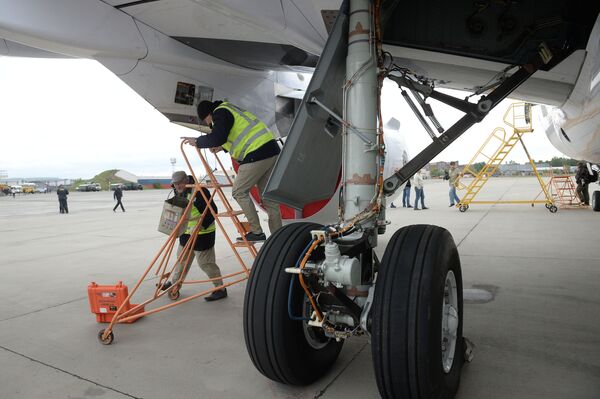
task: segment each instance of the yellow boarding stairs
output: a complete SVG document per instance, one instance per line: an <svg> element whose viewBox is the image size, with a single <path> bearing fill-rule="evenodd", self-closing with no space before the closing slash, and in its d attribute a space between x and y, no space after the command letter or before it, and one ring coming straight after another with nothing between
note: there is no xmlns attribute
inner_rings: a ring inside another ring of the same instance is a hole
<svg viewBox="0 0 600 399"><path fill-rule="evenodd" d="M531 103L513 103L508 108L503 119L505 124L512 128L513 132L510 136L503 127L498 127L494 130L469 162L462 171L461 175L470 174L475 177L468 186L459 185L459 189L466 188L466 192L457 206L462 213L468 210L470 204L496 204L500 203L527 204L543 203L550 212L556 212L557 208L532 159L522 139L522 135L533 132L531 120ZM527 156L544 195L546 200L537 200L537 196L534 200L480 201L474 200L486 183L497 171L500 165L515 146L520 142ZM487 162L480 171L475 171L473 165L482 156Z"/></svg>

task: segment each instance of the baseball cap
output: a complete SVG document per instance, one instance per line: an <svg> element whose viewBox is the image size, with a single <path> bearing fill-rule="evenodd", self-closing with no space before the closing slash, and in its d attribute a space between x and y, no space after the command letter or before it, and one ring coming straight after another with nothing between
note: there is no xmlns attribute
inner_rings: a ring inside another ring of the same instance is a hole
<svg viewBox="0 0 600 399"><path fill-rule="evenodd" d="M187 176L186 172L182 171L177 171L173 173L172 178L172 184L175 184L183 182L187 182Z"/></svg>

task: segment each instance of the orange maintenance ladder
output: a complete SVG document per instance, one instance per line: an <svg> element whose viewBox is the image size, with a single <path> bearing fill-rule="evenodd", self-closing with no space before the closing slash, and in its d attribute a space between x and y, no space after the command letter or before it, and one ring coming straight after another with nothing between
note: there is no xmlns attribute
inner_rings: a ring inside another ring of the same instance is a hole
<svg viewBox="0 0 600 399"><path fill-rule="evenodd" d="M182 225L187 222L185 217L182 217L137 282L112 317L108 326L99 332L98 337L101 343L105 345L111 344L114 339L114 324L131 322L141 317L162 311L203 296L208 295L215 291L241 282L248 279L251 266L247 265L243 255L248 253L253 261L257 254L257 250L254 243L246 241L245 236L247 230L245 224L237 218L243 211L234 210L228 200L223 190L224 187L233 187L233 182L216 153L215 157L217 162L227 179L227 183L220 184L202 152L196 147L196 151L210 181L205 184L199 181L184 150L183 140L180 147L185 161L194 179L194 183L186 186L193 189L192 200L199 192L203 197L207 205L217 197L225 208L224 212L217 213L208 205L204 211L179 256L173 256L173 249L177 242ZM178 263L188 264L193 252L194 245L206 213L211 212L220 230L241 266L241 270L214 279L194 280L186 280L187 272L192 264L182 273L178 281L173 283L167 290L162 291L161 287L166 282ZM157 269L154 274L159 277L152 297L136 305L130 303L131 298L139 288L153 269ZM179 290L183 284L212 284L212 280L223 280L223 285L207 289L179 300ZM223 224L222 218L230 218L243 241L237 242L235 238L231 238ZM166 294L175 302L147 310L143 308ZM190 200L183 215L189 214L194 201ZM210 197L206 196L202 189L204 187L210 191Z"/></svg>
<svg viewBox="0 0 600 399"><path fill-rule="evenodd" d="M579 208L584 207L576 191L576 186L571 175L552 175L550 181L546 184L546 190L551 194L554 201L560 209L575 208Z"/></svg>

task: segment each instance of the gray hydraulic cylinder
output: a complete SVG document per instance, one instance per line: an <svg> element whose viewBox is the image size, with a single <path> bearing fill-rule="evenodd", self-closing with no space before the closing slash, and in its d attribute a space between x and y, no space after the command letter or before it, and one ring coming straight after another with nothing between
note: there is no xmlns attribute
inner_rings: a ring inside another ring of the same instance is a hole
<svg viewBox="0 0 600 399"><path fill-rule="evenodd" d="M348 49L346 64L346 80L352 79L353 83L346 93L345 119L372 142L376 144L377 118L377 67L375 57L375 47L371 39L371 23L370 2L366 0L350 0L350 13ZM348 220L367 208L375 193L377 174L377 158L376 148L367 144L357 135L347 129L345 134L344 151L344 219Z"/></svg>

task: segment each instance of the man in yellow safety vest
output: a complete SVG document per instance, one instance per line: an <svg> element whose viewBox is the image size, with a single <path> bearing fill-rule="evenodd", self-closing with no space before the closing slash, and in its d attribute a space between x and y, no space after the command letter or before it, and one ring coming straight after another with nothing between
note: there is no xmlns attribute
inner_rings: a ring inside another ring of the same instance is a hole
<svg viewBox="0 0 600 399"><path fill-rule="evenodd" d="M221 271L216 263L214 246L215 242L215 233L216 229L214 217L210 211L208 211L201 223L192 252L188 259L178 263L174 269L171 277L171 281L167 281L161 288L166 290L179 280L182 274L186 275L192 262L196 258L198 265L208 276L216 287L222 286L223 284ZM185 197L190 201L194 202L185 232L179 238L179 246L177 252L178 258L190 239L207 205L201 193L197 192L195 198L190 198L193 190L186 188L186 184L190 184L194 182L192 177L187 175L184 171L178 171L172 174L172 182L176 195ZM219 290L213 291L211 295L205 297L205 301L214 301L227 297L227 291L225 287ZM208 189L201 187L207 199L211 197ZM211 207L216 214L217 208L215 203L211 200Z"/></svg>
<svg viewBox="0 0 600 399"><path fill-rule="evenodd" d="M249 223L251 231L245 235L246 240L253 242L266 240L266 237L261 227L257 212L249 193L253 186L257 186L261 196L277 159L280 149L273 134L268 128L265 123L249 112L230 103L218 101L201 101L198 106L198 117L213 129L211 134L194 138L185 138L186 143L201 148L210 148L213 153L223 150L229 152L231 156L239 165L237 176L233 185L232 193L245 215ZM278 204L262 198L262 203L268 215L269 229L272 235L282 225L280 212ZM242 241L242 236L237 238Z"/></svg>

